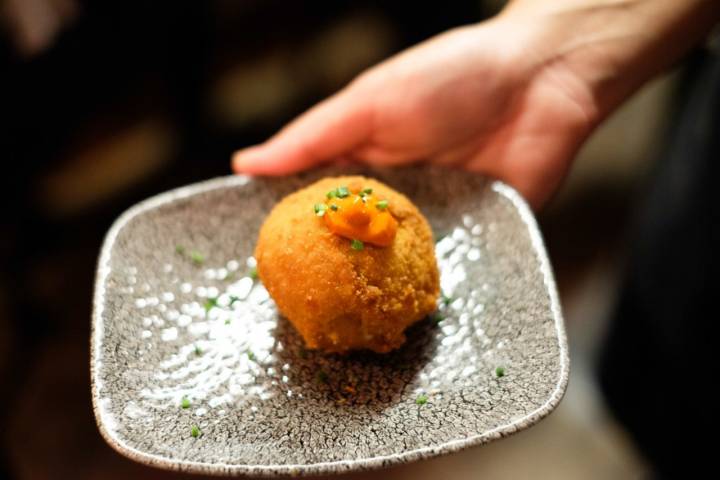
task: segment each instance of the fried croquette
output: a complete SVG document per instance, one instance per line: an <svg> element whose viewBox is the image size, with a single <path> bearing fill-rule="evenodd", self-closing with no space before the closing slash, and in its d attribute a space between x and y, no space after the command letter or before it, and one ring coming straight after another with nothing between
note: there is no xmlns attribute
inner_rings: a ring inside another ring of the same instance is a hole
<svg viewBox="0 0 720 480"><path fill-rule="evenodd" d="M334 352L362 349L383 353L399 347L405 340L404 329L435 310L439 289L439 276L434 251L434 242L428 222L408 198L376 180L359 176L346 176L323 179L284 198L271 211L260 231L255 253L260 278L282 313L302 335L308 348ZM333 226L343 222L352 228L339 232ZM366 240L351 238L355 231Z"/></svg>

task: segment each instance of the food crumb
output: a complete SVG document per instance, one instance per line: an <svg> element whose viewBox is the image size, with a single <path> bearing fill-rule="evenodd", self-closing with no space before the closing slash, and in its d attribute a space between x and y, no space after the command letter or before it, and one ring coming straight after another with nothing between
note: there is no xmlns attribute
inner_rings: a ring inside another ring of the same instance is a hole
<svg viewBox="0 0 720 480"><path fill-rule="evenodd" d="M201 265L204 263L205 259L204 255L203 255L197 251L193 251L190 253L190 257L191 261L197 265Z"/></svg>
<svg viewBox="0 0 720 480"><path fill-rule="evenodd" d="M205 303L204 305L205 313L209 312L212 308L217 307L218 303L218 299L216 298L208 298Z"/></svg>

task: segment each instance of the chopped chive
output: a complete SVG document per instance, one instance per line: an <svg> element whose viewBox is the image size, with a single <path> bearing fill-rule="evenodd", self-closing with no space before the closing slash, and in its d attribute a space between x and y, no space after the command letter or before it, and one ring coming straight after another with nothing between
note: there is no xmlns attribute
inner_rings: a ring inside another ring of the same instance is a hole
<svg viewBox="0 0 720 480"><path fill-rule="evenodd" d="M362 196L363 195L368 195L372 194L373 190L372 188L365 188L360 192Z"/></svg>
<svg viewBox="0 0 720 480"><path fill-rule="evenodd" d="M442 322L445 318L444 316L437 312L431 316L431 317L432 322L436 325L437 325Z"/></svg>
<svg viewBox="0 0 720 480"><path fill-rule="evenodd" d="M505 374L505 368L501 366L499 366L495 369L495 373L498 378L501 377L503 377Z"/></svg>
<svg viewBox="0 0 720 480"><path fill-rule="evenodd" d="M351 248L356 251L360 251L364 249L364 244L362 241L355 239L354 238L351 242Z"/></svg>
<svg viewBox="0 0 720 480"><path fill-rule="evenodd" d="M327 207L327 205L323 203L318 203L314 205L314 211L317 216L321 217L325 214Z"/></svg>
<svg viewBox="0 0 720 480"><path fill-rule="evenodd" d="M247 356L250 361L256 361L256 357L254 353L250 350L247 350L246 353Z"/></svg>
<svg viewBox="0 0 720 480"><path fill-rule="evenodd" d="M423 405L427 403L428 399L427 395L423 394L421 394L416 398L415 403L418 405Z"/></svg>
<svg viewBox="0 0 720 480"><path fill-rule="evenodd" d="M197 265L201 265L205 260L205 259L204 255L203 255L197 251L192 251L190 254L190 259Z"/></svg>
<svg viewBox="0 0 720 480"><path fill-rule="evenodd" d="M195 345L194 348L194 353L198 356L202 355L203 351L202 350L199 346Z"/></svg>
<svg viewBox="0 0 720 480"><path fill-rule="evenodd" d="M335 204L331 204L330 207L330 209L334 211L338 211L339 207Z"/></svg>
<svg viewBox="0 0 720 480"><path fill-rule="evenodd" d="M453 299L452 297L448 296L443 293L442 295L441 293L441 300L444 305L447 306L451 303L452 303Z"/></svg>
<svg viewBox="0 0 720 480"><path fill-rule="evenodd" d="M322 370L320 370L317 374L317 379L319 382L327 384L329 380L329 378L326 372Z"/></svg>
<svg viewBox="0 0 720 480"><path fill-rule="evenodd" d="M229 318L225 320L224 323L225 325L229 325L231 322L231 321Z"/></svg>
<svg viewBox="0 0 720 480"><path fill-rule="evenodd" d="M236 296L232 295L228 298L230 298L230 301L228 306L231 307L235 302L240 301L240 298Z"/></svg>
<svg viewBox="0 0 720 480"><path fill-rule="evenodd" d="M257 268L255 267L254 267L249 270L248 275L251 279L255 280L259 277Z"/></svg>
<svg viewBox="0 0 720 480"><path fill-rule="evenodd" d="M328 199L336 198L337 196L337 188L326 193L327 200Z"/></svg>
<svg viewBox="0 0 720 480"><path fill-rule="evenodd" d="M204 307L207 314L212 308L217 307L218 303L217 302L217 298L215 297L213 298L208 298L205 303Z"/></svg>
<svg viewBox="0 0 720 480"><path fill-rule="evenodd" d="M381 200L376 203L376 208L380 210L384 210L387 209L388 205L388 201L386 200Z"/></svg>
<svg viewBox="0 0 720 480"><path fill-rule="evenodd" d="M234 281L236 277L236 273L234 272L228 272L228 273L223 280L226 281Z"/></svg>
<svg viewBox="0 0 720 480"><path fill-rule="evenodd" d="M193 438L197 438L198 437L201 435L201 432L198 426L197 425L193 425L191 428L191 435Z"/></svg>
<svg viewBox="0 0 720 480"><path fill-rule="evenodd" d="M177 254L183 255L185 252L185 247L181 245L176 245L175 250Z"/></svg>
<svg viewBox="0 0 720 480"><path fill-rule="evenodd" d="M188 409L191 405L191 403L189 399L185 396L183 396L181 402L181 408L186 409Z"/></svg>
<svg viewBox="0 0 720 480"><path fill-rule="evenodd" d="M339 198L344 198L350 195L349 189L345 186L342 186L337 188L336 192L336 196Z"/></svg>

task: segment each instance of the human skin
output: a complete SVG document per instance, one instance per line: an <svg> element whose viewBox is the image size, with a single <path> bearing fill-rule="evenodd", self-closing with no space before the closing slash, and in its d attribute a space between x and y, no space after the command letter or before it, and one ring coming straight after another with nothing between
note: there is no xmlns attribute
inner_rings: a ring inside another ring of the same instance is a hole
<svg viewBox="0 0 720 480"><path fill-rule="evenodd" d="M536 209L541 207L559 187L580 147L597 125L643 84L673 64L702 39L720 18L720 2L709 0L515 0L493 19L448 31L399 54L366 71L339 92L307 111L263 144L236 151L231 164L237 173L284 175L337 159L349 159L377 165L394 165L423 161L475 170L502 179L517 188Z"/></svg>

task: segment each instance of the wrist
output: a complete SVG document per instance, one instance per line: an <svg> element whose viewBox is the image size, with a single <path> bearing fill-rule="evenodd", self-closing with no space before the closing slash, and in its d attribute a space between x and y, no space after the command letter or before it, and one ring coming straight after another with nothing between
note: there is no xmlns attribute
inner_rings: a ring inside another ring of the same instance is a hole
<svg viewBox="0 0 720 480"><path fill-rule="evenodd" d="M709 0L627 0L565 0L558 2L543 0L515 0L501 13L498 20L515 24L528 31L519 50L525 61L530 57L536 72L557 76L585 108L591 122L599 122L645 82L674 63L694 45L700 42L720 17L720 2Z"/></svg>

